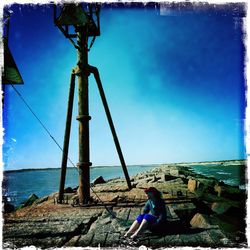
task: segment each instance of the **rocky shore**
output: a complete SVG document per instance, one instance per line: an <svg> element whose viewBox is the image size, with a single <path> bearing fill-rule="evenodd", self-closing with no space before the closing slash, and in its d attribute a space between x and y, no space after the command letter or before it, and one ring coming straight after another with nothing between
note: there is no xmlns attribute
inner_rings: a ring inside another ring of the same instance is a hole
<svg viewBox="0 0 250 250"><path fill-rule="evenodd" d="M92 195L93 199L91 205L79 206L77 202L77 189L66 188L64 205L56 203L58 192L39 199L33 194L23 207L13 212L4 212L3 235L3 249L9 249L19 248L32 245L41 248L101 246L101 248L111 247L115 248L128 246L137 248L142 245L152 249L163 247L177 247L181 246L204 247L247 247L245 227L246 229L246 191L230 186L211 178L195 173L189 168L189 164L164 164L151 170L131 177L133 188L129 191L124 178L119 178L105 181L101 177L94 182ZM153 232L147 231L135 242L130 242L124 239L123 235L143 208L146 201L144 189L150 187L155 187L162 192L169 213L168 220L162 230ZM245 165L244 161L234 161L234 166ZM221 164L229 164L227 161Z"/></svg>

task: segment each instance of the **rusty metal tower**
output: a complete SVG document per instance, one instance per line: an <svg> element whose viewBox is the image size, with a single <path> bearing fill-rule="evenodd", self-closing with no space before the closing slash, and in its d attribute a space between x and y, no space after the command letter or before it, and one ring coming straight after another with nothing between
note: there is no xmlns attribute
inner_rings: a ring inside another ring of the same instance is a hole
<svg viewBox="0 0 250 250"><path fill-rule="evenodd" d="M61 171L61 175L59 193L59 202L62 202L64 190L68 152L73 102L74 92L75 76L78 76L78 115L76 119L79 121L79 161L77 164L79 171L79 203L84 204L88 203L90 199L90 166L93 164L90 162L89 149L89 122L91 118L89 114L88 78L91 73L94 75L104 107L116 147L124 173L127 183L129 189L131 189L131 183L121 149L115 129L111 116L102 85L99 74L98 69L88 64L88 52L94 43L96 36L100 36L100 21L99 17L100 7L97 3L76 3L74 4L54 5L54 22L64 35L73 44L77 51L78 57L78 62L76 67L72 70L69 95L68 108L65 132ZM89 46L89 38L92 37L92 39Z"/></svg>

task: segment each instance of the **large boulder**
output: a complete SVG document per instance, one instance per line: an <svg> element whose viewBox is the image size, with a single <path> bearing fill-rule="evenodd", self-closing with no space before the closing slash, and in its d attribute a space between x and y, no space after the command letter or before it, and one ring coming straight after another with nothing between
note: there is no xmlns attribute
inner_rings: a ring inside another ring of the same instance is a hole
<svg viewBox="0 0 250 250"><path fill-rule="evenodd" d="M154 187L158 189L159 191L164 192L171 192L171 190L175 192L178 190L186 190L186 186L183 182L181 178L177 178L175 179L170 181L164 182L156 182L152 183L138 182L137 186L135 187L140 188L146 189L144 188Z"/></svg>
<svg viewBox="0 0 250 250"><path fill-rule="evenodd" d="M197 185L199 186L201 184L207 188L210 187L215 187L213 186L217 183L216 182L214 179L208 178L210 179L206 178L198 178L197 180L199 184Z"/></svg>
<svg viewBox="0 0 250 250"><path fill-rule="evenodd" d="M211 210L218 214L222 214L228 211L231 206L230 204L224 202L218 203L220 202L214 202L211 206Z"/></svg>
<svg viewBox="0 0 250 250"><path fill-rule="evenodd" d="M98 184L102 184L106 183L106 182L102 176L99 176L95 179L94 179L92 183L95 185Z"/></svg>
<svg viewBox="0 0 250 250"><path fill-rule="evenodd" d="M170 175L178 177L179 175L179 170L177 169L170 169Z"/></svg>
<svg viewBox="0 0 250 250"><path fill-rule="evenodd" d="M214 191L217 193L218 197L224 197L232 199L240 199L244 198L244 191L240 190L238 187L234 187L220 183L219 184L217 183L214 187Z"/></svg>
<svg viewBox="0 0 250 250"><path fill-rule="evenodd" d="M39 199L35 200L34 204L40 204L48 200L49 196L44 196L46 197L43 197Z"/></svg>
<svg viewBox="0 0 250 250"><path fill-rule="evenodd" d="M165 182L166 181L170 181L178 178L178 177L167 174L163 173L165 174L161 174L160 179L161 177L161 181Z"/></svg>
<svg viewBox="0 0 250 250"><path fill-rule="evenodd" d="M218 197L221 197L222 193L223 187L217 184L214 186L214 191L217 193Z"/></svg>
<svg viewBox="0 0 250 250"><path fill-rule="evenodd" d="M219 226L215 226L211 224L211 221L209 216L204 214L196 213L192 219L191 218L190 225L194 228L200 228L205 229L216 228Z"/></svg>
<svg viewBox="0 0 250 250"><path fill-rule="evenodd" d="M39 197L34 194L33 194L31 195L30 195L26 201L24 203L22 207L24 207L31 206L38 198Z"/></svg>
<svg viewBox="0 0 250 250"><path fill-rule="evenodd" d="M154 175L151 180L148 181L148 183L153 183L158 181L160 179L158 178Z"/></svg>
<svg viewBox="0 0 250 250"><path fill-rule="evenodd" d="M193 193L195 193L198 197L203 195L205 193L213 193L214 191L215 180L211 179L201 178L190 178L188 181L188 190Z"/></svg>
<svg viewBox="0 0 250 250"><path fill-rule="evenodd" d="M188 182L188 190L193 193L194 193L195 189L196 191L197 185L197 181L193 179L189 179Z"/></svg>
<svg viewBox="0 0 250 250"><path fill-rule="evenodd" d="M64 193L74 193L75 191L70 187L66 187L68 188L64 189Z"/></svg>
<svg viewBox="0 0 250 250"><path fill-rule="evenodd" d="M126 183L120 183L122 184L116 183L118 184L113 184L105 183L107 184L97 185L93 188L94 192L107 192L107 193L122 192L129 191L128 187Z"/></svg>

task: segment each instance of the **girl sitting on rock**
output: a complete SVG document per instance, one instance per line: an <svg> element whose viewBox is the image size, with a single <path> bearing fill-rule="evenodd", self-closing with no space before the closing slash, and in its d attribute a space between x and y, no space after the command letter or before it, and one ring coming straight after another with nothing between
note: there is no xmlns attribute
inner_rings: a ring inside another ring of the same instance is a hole
<svg viewBox="0 0 250 250"><path fill-rule="evenodd" d="M133 235L129 238L134 239L141 233L145 230L159 225L166 220L167 214L164 200L161 197L161 192L156 189L157 188L151 187L149 188L144 190L148 198L148 200L146 203L142 214L139 215L133 223L128 231L124 236L127 237L131 234Z"/></svg>

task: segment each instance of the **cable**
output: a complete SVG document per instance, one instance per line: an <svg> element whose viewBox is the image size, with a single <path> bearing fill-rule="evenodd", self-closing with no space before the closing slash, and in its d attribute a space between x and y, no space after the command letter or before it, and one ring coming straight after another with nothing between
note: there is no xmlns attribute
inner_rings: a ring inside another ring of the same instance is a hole
<svg viewBox="0 0 250 250"><path fill-rule="evenodd" d="M30 106L25 100L17 89L11 84L12 87L30 111L37 120L47 133L56 144L63 153L63 149L62 148L56 140L51 134L44 124L43 123L38 117ZM115 215L109 210L101 199L93 189L90 185L91 192L92 191L99 201L103 204L105 208L108 212L114 219ZM75 165L68 156L68 159L71 163L76 169L78 172L79 174L79 171Z"/></svg>
<svg viewBox="0 0 250 250"><path fill-rule="evenodd" d="M49 131L46 127L34 112L30 106L25 100L20 93L13 85L12 83L11 85L12 87L24 103L33 115L44 129L51 138L54 141L61 151L63 151L62 147L59 144L53 136L51 135ZM78 172L79 172L77 168L70 158L68 156L68 159L73 166L75 167Z"/></svg>

